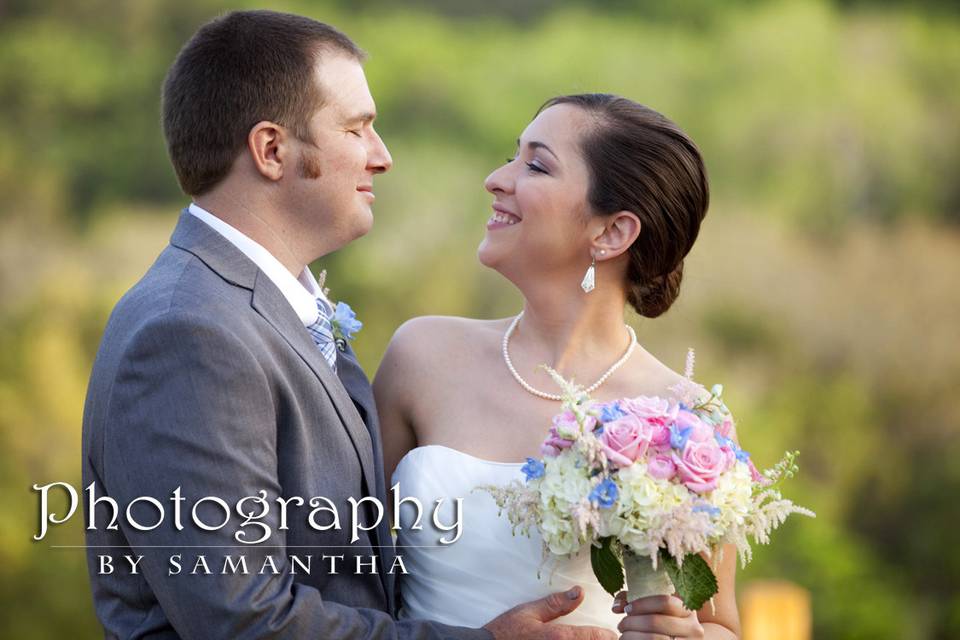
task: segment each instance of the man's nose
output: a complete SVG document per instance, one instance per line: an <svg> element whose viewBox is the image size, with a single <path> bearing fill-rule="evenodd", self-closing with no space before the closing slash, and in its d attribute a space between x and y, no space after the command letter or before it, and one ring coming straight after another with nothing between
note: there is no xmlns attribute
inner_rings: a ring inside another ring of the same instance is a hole
<svg viewBox="0 0 960 640"><path fill-rule="evenodd" d="M376 173L383 173L387 171L391 168L393 163L391 155L379 134L374 129L373 134L373 147L368 159L368 165L371 170Z"/></svg>

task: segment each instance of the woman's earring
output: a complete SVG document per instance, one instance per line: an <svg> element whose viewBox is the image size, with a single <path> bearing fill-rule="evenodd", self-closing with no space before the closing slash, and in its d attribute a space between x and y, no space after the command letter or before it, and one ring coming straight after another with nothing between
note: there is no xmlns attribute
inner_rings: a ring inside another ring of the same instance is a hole
<svg viewBox="0 0 960 640"><path fill-rule="evenodd" d="M595 287L595 275L596 259L593 255L591 264L588 268L582 281L580 286L585 293L590 293Z"/></svg>

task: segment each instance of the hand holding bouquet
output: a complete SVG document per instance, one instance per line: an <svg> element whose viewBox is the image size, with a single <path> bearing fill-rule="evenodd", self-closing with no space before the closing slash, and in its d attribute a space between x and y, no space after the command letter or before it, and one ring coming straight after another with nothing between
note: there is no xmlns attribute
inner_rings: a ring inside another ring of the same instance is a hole
<svg viewBox="0 0 960 640"><path fill-rule="evenodd" d="M761 544L792 512L814 517L814 513L783 498L773 485L796 472L795 453L788 453L775 467L761 474L735 440L732 417L721 399L722 387L716 384L710 392L692 381L692 350L684 382L672 388L676 399L644 396L600 404L548 367L549 371L564 391L563 411L555 417L538 459L529 458L523 468L527 483L515 482L504 487L485 486L516 530L527 533L536 528L543 538L544 554L570 556L590 543L592 565L599 582L611 595L623 587L625 569L629 600L676 591L690 611L698 609L718 591L714 572L703 556L718 564L722 545L735 544L743 566L752 558L749 536Z"/></svg>

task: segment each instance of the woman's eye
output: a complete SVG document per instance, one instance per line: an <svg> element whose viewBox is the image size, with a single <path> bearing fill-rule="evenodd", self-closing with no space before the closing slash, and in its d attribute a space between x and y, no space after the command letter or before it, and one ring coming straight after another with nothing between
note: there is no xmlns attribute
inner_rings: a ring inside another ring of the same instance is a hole
<svg viewBox="0 0 960 640"><path fill-rule="evenodd" d="M527 166L531 171L539 173L545 174L548 172L535 163L531 162L527 162Z"/></svg>
<svg viewBox="0 0 960 640"><path fill-rule="evenodd" d="M356 130L348 130L349 132L350 133L358 137L362 137L362 132L358 129L354 129Z"/></svg>
<svg viewBox="0 0 960 640"><path fill-rule="evenodd" d="M530 171L537 173L545 174L549 173L545 169L535 162L527 162L526 165ZM507 157L505 160L505 164L509 164L517 160L518 156L514 156L512 157Z"/></svg>

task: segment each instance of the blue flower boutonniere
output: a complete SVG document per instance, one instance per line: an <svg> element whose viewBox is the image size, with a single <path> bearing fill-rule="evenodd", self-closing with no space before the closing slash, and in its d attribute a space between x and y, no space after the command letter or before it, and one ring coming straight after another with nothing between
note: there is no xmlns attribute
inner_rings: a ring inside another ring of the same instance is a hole
<svg viewBox="0 0 960 640"><path fill-rule="evenodd" d="M344 302L337 302L333 315L331 319L331 324L338 349L342 351L346 350L346 343L353 340L356 334L363 326L350 306Z"/></svg>

